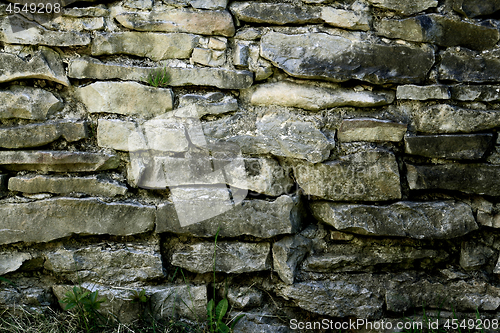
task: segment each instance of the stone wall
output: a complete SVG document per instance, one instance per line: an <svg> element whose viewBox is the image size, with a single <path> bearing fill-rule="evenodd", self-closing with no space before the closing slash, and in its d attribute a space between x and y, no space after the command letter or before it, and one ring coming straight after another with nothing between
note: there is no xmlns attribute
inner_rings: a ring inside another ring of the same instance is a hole
<svg viewBox="0 0 500 333"><path fill-rule="evenodd" d="M0 275L17 286L0 281L0 309L55 307L69 285L79 284L108 298L102 307L125 322L137 319L144 308L130 302L131 291L145 290L155 317L204 320L207 300L228 296L232 316L243 313L237 332L289 332L291 320L310 321L326 319L341 322L357 319L395 321L417 312L443 310L441 316L468 318L498 318L500 303L500 231L500 138L500 95L499 0L445 0L306 0L229 2L225 0L126 0L70 4L54 17L28 13L9 15L10 2L0 1L0 216ZM213 282L214 240L217 234L216 278Z"/></svg>

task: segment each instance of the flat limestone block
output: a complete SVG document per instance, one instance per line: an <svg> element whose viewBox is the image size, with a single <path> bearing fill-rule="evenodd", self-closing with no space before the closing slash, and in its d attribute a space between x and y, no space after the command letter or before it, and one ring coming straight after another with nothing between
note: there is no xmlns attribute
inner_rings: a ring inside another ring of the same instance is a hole
<svg viewBox="0 0 500 333"><path fill-rule="evenodd" d="M321 79L338 82L342 82L354 79L378 84L389 83L418 83L424 80L434 63L434 52L432 48L426 45L418 46L411 46L396 44L391 45L371 42L361 39L358 34L343 32L336 35L321 33L309 33L297 35L292 35L275 32L270 32L262 36L260 47L260 55L290 75L301 78L314 79Z"/></svg>
<svg viewBox="0 0 500 333"><path fill-rule="evenodd" d="M293 168L297 182L306 194L330 200L341 201L351 201L355 200L368 201L381 201L397 199L401 198L401 190L399 170L394 154L386 151L367 151L344 156L337 160L314 164L306 162L295 162Z"/></svg>
<svg viewBox="0 0 500 333"><path fill-rule="evenodd" d="M475 194L481 194L495 196L500 196L500 165L476 164L454 164L432 165L415 165L407 163L407 178L411 190L428 189L438 190L436 189L452 190Z"/></svg>
<svg viewBox="0 0 500 333"><path fill-rule="evenodd" d="M358 119L344 119L337 133L338 140L342 142L367 141L372 142L379 142L390 141L397 142L402 141L407 129L407 125L386 120L363 118Z"/></svg>
<svg viewBox="0 0 500 333"><path fill-rule="evenodd" d="M433 158L458 159L479 159L483 158L492 145L494 140L493 134L458 134L454 135L431 135L409 136L405 137L405 151L407 154L418 155Z"/></svg>
<svg viewBox="0 0 500 333"><path fill-rule="evenodd" d="M58 198L24 203L0 203L0 216L2 216L2 228L0 232L0 244L7 244L19 242L45 242L77 234L101 235L105 234L123 236L143 233L153 230L156 210L154 206L148 206L136 203L115 202L106 203L96 199L89 199Z"/></svg>
<svg viewBox="0 0 500 333"><path fill-rule="evenodd" d="M48 116L60 111L63 107L64 103L62 102L50 92L42 89L22 86L10 86L8 90L0 90L0 118L17 118L26 119L45 120Z"/></svg>
<svg viewBox="0 0 500 333"><path fill-rule="evenodd" d="M67 172L90 171L95 171L113 169L117 168L120 162L120 158L116 155L103 153L60 151L0 151L0 164L5 169L17 171L22 170L41 171L45 172L50 171Z"/></svg>
<svg viewBox="0 0 500 333"><path fill-rule="evenodd" d="M357 204L343 204L324 201L315 201L310 204L313 215L320 221L340 230L366 235L407 237L421 239L447 239L462 236L478 228L470 207L464 203L451 201L414 202L404 201L385 206L380 206Z"/></svg>

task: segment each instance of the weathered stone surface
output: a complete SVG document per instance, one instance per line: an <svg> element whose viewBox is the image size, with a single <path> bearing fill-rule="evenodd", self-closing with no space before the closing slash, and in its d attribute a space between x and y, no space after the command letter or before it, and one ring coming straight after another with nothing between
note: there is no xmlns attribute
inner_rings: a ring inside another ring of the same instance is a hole
<svg viewBox="0 0 500 333"><path fill-rule="evenodd" d="M310 250L312 245L310 240L300 235L296 235L294 236L287 236L273 244L272 250L273 258L273 267L283 281L287 284L293 284L295 277L297 267Z"/></svg>
<svg viewBox="0 0 500 333"><path fill-rule="evenodd" d="M250 87L253 82L253 74L248 71L239 71L220 68L195 68L167 67L167 71L170 77L169 86L176 86L194 85L213 86L223 89L244 89ZM72 60L69 65L68 75L73 78L83 79L90 78L103 80L118 79L129 81L133 81L146 82L146 79L150 73L164 70L164 67L146 67L130 66L119 64L103 63L97 59L86 57Z"/></svg>
<svg viewBox="0 0 500 333"><path fill-rule="evenodd" d="M306 194L316 196L330 200L341 201L359 200L366 201L381 201L401 198L401 191L399 171L395 157L392 153L385 151L366 151L344 156L337 160L314 164L303 162L295 162L294 167L294 174L299 185Z"/></svg>
<svg viewBox="0 0 500 333"><path fill-rule="evenodd" d="M17 118L43 120L48 116L62 109L63 103L51 93L42 89L19 86L12 86L7 90L0 91L0 118Z"/></svg>
<svg viewBox="0 0 500 333"><path fill-rule="evenodd" d="M426 279L417 282L409 283L387 290L385 297L388 311L403 312L415 307L421 307L424 303L426 308L434 308L444 310L465 311L469 312L482 311L494 311L500 306L500 289L484 282L475 280L469 281L459 281L446 283L432 282Z"/></svg>
<svg viewBox="0 0 500 333"><path fill-rule="evenodd" d="M384 302L382 294L374 288L370 288L363 283L359 283L356 279L350 279L345 277L338 278L333 281L312 281L296 283L289 286L284 286L276 291L277 295L293 301L302 309L325 316L338 317L348 317L350 316L369 319L377 316L381 311ZM371 281L371 276L366 276L367 280Z"/></svg>
<svg viewBox="0 0 500 333"><path fill-rule="evenodd" d="M50 171L61 172L96 171L118 168L120 160L116 155L101 153L63 151L2 151L0 154L0 164L5 169L18 171L21 170L28 170L46 172Z"/></svg>
<svg viewBox="0 0 500 333"><path fill-rule="evenodd" d="M411 15L433 7L437 7L439 1L435 0L429 0L411 1L389 0L368 0L373 6L385 9L396 11L405 15Z"/></svg>
<svg viewBox="0 0 500 333"><path fill-rule="evenodd" d="M58 121L18 126L14 127L0 128L0 147L7 148L25 148L42 146L56 140L61 137L67 141L72 142L87 138L88 137L87 124L85 121L78 121L65 120L61 121Z"/></svg>
<svg viewBox="0 0 500 333"><path fill-rule="evenodd" d="M298 232L305 214L303 207L298 196L289 196L283 195L272 201L256 199L252 200L244 200L242 204L219 215L198 223L182 227L179 223L175 207L173 203L164 203L159 205L157 209L156 226L156 232L171 232L181 234L188 234L199 237L214 237L220 227L219 237L232 237L244 235L249 235L264 238L268 238L283 234L288 234ZM199 197L196 201L191 200L191 206L197 206L206 205L209 201Z"/></svg>
<svg viewBox="0 0 500 333"><path fill-rule="evenodd" d="M174 97L171 89L150 87L134 82L96 82L84 87L76 88L76 94L81 101L86 105L87 109L90 113L114 113L126 115L140 115L145 118L160 115L173 108L173 101Z"/></svg>
<svg viewBox="0 0 500 333"><path fill-rule="evenodd" d="M500 73L500 60L498 51L483 53L476 52L462 48L458 50L455 48L448 48L441 55L442 60L438 68L438 75L440 80L449 80L461 82L472 82L476 83L493 82L498 82Z"/></svg>
<svg viewBox="0 0 500 333"><path fill-rule="evenodd" d="M494 250L476 241L470 240L472 241L466 241L461 243L460 262L460 266L465 270L476 270L480 268L488 262L491 257L495 254Z"/></svg>
<svg viewBox="0 0 500 333"><path fill-rule="evenodd" d="M150 299L152 306L152 312L157 319L164 319L174 317L189 318L187 319L198 320L206 318L207 310L207 289L206 285L192 285L186 284L184 285L176 285L155 287L154 292L151 294Z"/></svg>
<svg viewBox="0 0 500 333"><path fill-rule="evenodd" d="M215 67L223 66L226 61L225 51L219 51L210 49L202 48L194 48L191 59L193 62L201 64L206 66Z"/></svg>
<svg viewBox="0 0 500 333"><path fill-rule="evenodd" d="M0 53L0 82L6 82L23 79L35 78L53 81L61 84L65 86L69 86L69 82L59 55L54 51L45 47L41 47L39 51L35 52L32 57L26 60L14 54L6 53Z"/></svg>
<svg viewBox="0 0 500 333"><path fill-rule="evenodd" d="M323 21L328 24L337 27L345 29L356 30L361 30L366 31L370 30L371 26L372 18L369 11L365 8L361 6L355 6L349 10L334 8L327 6L321 8L321 12L320 16ZM356 4L360 4L359 2Z"/></svg>
<svg viewBox="0 0 500 333"><path fill-rule="evenodd" d="M407 177L410 189L438 189L462 191L467 193L482 194L496 196L500 196L500 166L496 165L478 164L455 164L433 165L414 165L406 163Z"/></svg>
<svg viewBox="0 0 500 333"><path fill-rule="evenodd" d="M399 244L394 241L391 244L390 240L385 242L378 242L374 241L343 244L330 244L328 248L327 252L310 256L302 263L302 268L306 271L325 273L342 272L370 271L384 266L393 268L398 267L404 268L416 266L421 262L428 264L431 262L442 262L448 258L448 254L442 250L436 250L428 248L422 248L405 244Z"/></svg>
<svg viewBox="0 0 500 333"><path fill-rule="evenodd" d="M138 242L123 244L110 242L95 244L81 245L77 248L62 245L55 249L45 253L44 268L58 275L66 278L77 284L83 282L103 283L113 285L122 285L128 283L140 281L145 281L163 277L163 271L159 243L157 239L149 242Z"/></svg>
<svg viewBox="0 0 500 333"><path fill-rule="evenodd" d="M450 92L448 87L443 85L439 85L434 85L421 86L413 85L406 85L398 86L396 94L397 99L420 100L443 99L450 99Z"/></svg>
<svg viewBox="0 0 500 333"><path fill-rule="evenodd" d="M41 310L47 309L52 304L54 304L54 298L50 288L39 282L40 278L32 278L30 279L16 280L16 286L5 284L0 285L0 306L2 310L12 314L19 314L20 311Z"/></svg>
<svg viewBox="0 0 500 333"><path fill-rule="evenodd" d="M0 276L4 275L10 272L14 272L20 268L24 262L32 258L32 257L29 253L13 251L14 252L0 252Z"/></svg>
<svg viewBox="0 0 500 333"><path fill-rule="evenodd" d="M479 50L483 50L491 48L495 46L499 39L500 35L496 28L447 18L437 14L427 14L401 20L389 19L383 19L375 24L377 34L391 38L402 39L415 42L428 42L447 47L456 46L463 46L472 49Z"/></svg>
<svg viewBox="0 0 500 333"><path fill-rule="evenodd" d="M476 101L491 102L500 100L500 86L496 85L455 85L450 88L452 97L453 99L463 101Z"/></svg>
<svg viewBox="0 0 500 333"><path fill-rule="evenodd" d="M482 1L468 0L455 0L451 3L453 3L453 9L471 18L484 15L489 15L494 13L500 9L500 1L496 0L486 0Z"/></svg>
<svg viewBox="0 0 500 333"><path fill-rule="evenodd" d="M103 5L97 5L99 6L77 7L67 8L63 8L63 15L69 17L102 17L109 16L109 10Z"/></svg>
<svg viewBox="0 0 500 333"><path fill-rule="evenodd" d="M13 191L17 191L25 193L43 193L45 192L61 194L80 193L85 193L91 195L112 197L118 195L124 195L127 191L127 187L119 182L95 176L81 177L74 177L52 176L39 175L35 176L23 176L11 177L9 180L9 190Z"/></svg>
<svg viewBox="0 0 500 333"><path fill-rule="evenodd" d="M454 106L444 104L440 104L417 110L413 115L413 124L416 131L426 133L449 133L472 132L488 130L500 126L500 112L495 110L480 110L466 109Z"/></svg>
<svg viewBox="0 0 500 333"><path fill-rule="evenodd" d="M189 4L194 8L205 9L225 9L227 6L228 0L188 0Z"/></svg>
<svg viewBox="0 0 500 333"><path fill-rule="evenodd" d="M352 89L336 88L336 89L284 81L283 82L262 84L257 86L251 97L251 103L254 105L278 105L290 107L295 107L314 111L333 107L342 106L373 107L391 104L394 100L394 93L389 91L374 92L368 91L357 91Z"/></svg>
<svg viewBox="0 0 500 333"><path fill-rule="evenodd" d="M493 134L464 134L462 135L433 135L411 136L405 137L405 151L407 154L418 155L433 158L458 159L482 159L493 143L494 139Z"/></svg>
<svg viewBox="0 0 500 333"><path fill-rule="evenodd" d="M320 17L321 7L294 5L296 4L273 3L243 2L233 2L230 6L230 10L237 19L245 22L264 23L281 25L288 24L320 23L321 21Z"/></svg>
<svg viewBox="0 0 500 333"><path fill-rule="evenodd" d="M263 302L263 292L257 288L245 286L229 286L227 292L227 297L229 304L233 307L237 309L243 309L248 308L259 307Z"/></svg>
<svg viewBox="0 0 500 333"><path fill-rule="evenodd" d="M118 14L115 18L120 24L127 28L140 31L184 32L205 35L220 35L230 37L234 35L235 29L231 14L226 11L197 11L186 9L168 9L170 10L159 11Z"/></svg>
<svg viewBox="0 0 500 333"><path fill-rule="evenodd" d="M365 118L358 119L344 119L337 134L338 140L342 142L365 141L377 142L392 141L398 142L402 140L407 128L407 125L390 121Z"/></svg>
<svg viewBox="0 0 500 333"><path fill-rule="evenodd" d="M149 163L148 167L144 169L140 177L129 177L129 181L136 186L148 188L160 183L165 186L219 185L224 184L251 191L271 196L279 196L289 192L294 183L287 173L287 169L282 167L276 160L269 158L241 158L237 160L218 158L213 158L202 156L198 158L194 155L193 158L160 157L154 158ZM224 170L225 174L222 179L217 170ZM163 174L159 175L155 170L164 170ZM217 166L215 172L211 165Z"/></svg>
<svg viewBox="0 0 500 333"><path fill-rule="evenodd" d="M117 54L127 54L149 58L156 61L173 58L183 59L184 58L189 58L198 38L194 35L181 33L164 34L158 33L124 32L115 32L108 34L99 34L94 37L92 41L92 47L91 51L93 56Z"/></svg>
<svg viewBox="0 0 500 333"><path fill-rule="evenodd" d="M397 236L421 239L447 239L462 236L478 228L469 206L463 203L450 201L416 202L403 201L386 206L376 206L356 204L340 204L323 201L317 201L310 204L313 214L318 220L328 224L337 229L365 235L390 236Z"/></svg>
<svg viewBox="0 0 500 333"><path fill-rule="evenodd" d="M275 32L271 32L264 35L261 40L261 56L294 77L313 79L323 79L340 82L355 79L378 84L383 83L417 83L423 81L434 62L434 51L428 46L423 45L418 47L414 46L382 44L364 41L358 34L344 32L337 35L332 35L324 33L310 33L299 35L289 35Z"/></svg>
<svg viewBox="0 0 500 333"><path fill-rule="evenodd" d="M5 43L16 44L44 45L53 46L81 46L90 44L91 40L89 35L73 31L69 32L63 31L54 31L48 30L36 23L28 20L19 15L10 15L5 17L0 16L0 41Z"/></svg>
<svg viewBox="0 0 500 333"><path fill-rule="evenodd" d="M141 147L141 142L136 142L134 139L134 134L138 131L136 122L130 121L124 121L116 119L98 119L97 138L98 146L123 151L128 151L133 150L134 147Z"/></svg>
<svg viewBox="0 0 500 333"><path fill-rule="evenodd" d="M174 111L175 116L180 117L189 117L200 118L208 114L216 115L217 114L221 114L238 110L238 103L237 99L229 95L224 95L216 93L204 95L190 94L184 95L179 97L179 108ZM197 106L194 113L191 112L191 108L183 108L184 106L193 105L193 104Z"/></svg>
<svg viewBox="0 0 500 333"><path fill-rule="evenodd" d="M270 269L270 243L256 243L230 242L218 241L217 245L215 263L215 272L238 273L261 271ZM196 273L205 273L214 271L214 242L201 242L193 244L183 244L174 249L170 263L174 265Z"/></svg>
<svg viewBox="0 0 500 333"><path fill-rule="evenodd" d="M0 244L6 244L18 242L46 242L76 234L106 234L123 236L147 232L153 229L155 220L155 207L142 205L137 203L127 203L121 202L105 203L96 199L82 199L58 198L24 203L4 203L0 205L0 213L2 217L2 229L0 233ZM75 218L79 216L83 218Z"/></svg>
<svg viewBox="0 0 500 333"><path fill-rule="evenodd" d="M288 325L284 324L276 318L273 318L276 316L270 316L269 312L265 311L261 312L236 312L236 311L231 314L233 320L239 316L240 314L244 315L236 324L234 327L234 332L248 332L271 333L289 333L293 332Z"/></svg>

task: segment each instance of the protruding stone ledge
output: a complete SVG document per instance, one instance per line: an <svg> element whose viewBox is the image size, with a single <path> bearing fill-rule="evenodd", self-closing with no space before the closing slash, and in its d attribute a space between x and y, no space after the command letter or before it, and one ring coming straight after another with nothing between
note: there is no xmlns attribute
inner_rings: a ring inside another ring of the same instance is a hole
<svg viewBox="0 0 500 333"><path fill-rule="evenodd" d="M432 189L453 190L476 194L481 194L495 196L500 196L500 165L476 164L455 164L433 165L415 165L407 163L407 178L411 190Z"/></svg>
<svg viewBox="0 0 500 333"><path fill-rule="evenodd" d="M450 99L450 92L448 87L443 85L428 85L426 86L408 85L397 86L396 99L419 100L423 100L442 99L446 100Z"/></svg>
<svg viewBox="0 0 500 333"><path fill-rule="evenodd" d="M468 133L492 129L500 126L500 111L492 110L480 110L466 109L454 106L443 104L440 104L421 109L413 113L414 127L416 131L426 133Z"/></svg>
<svg viewBox="0 0 500 333"><path fill-rule="evenodd" d="M123 236L143 233L153 230L155 221L155 207L135 203L117 202L107 203L94 199L86 199L59 198L25 203L0 203L0 214L2 218L2 228L0 232L0 244L7 244L19 242L46 242L76 234L99 235L105 234Z"/></svg>
<svg viewBox="0 0 500 333"><path fill-rule="evenodd" d="M223 242L217 242L217 246L215 262L215 271L227 273L240 273L262 271L270 269L270 243L255 243L233 242ZM193 244L181 244L173 250L171 264L188 270L197 273L205 273L214 271L214 242L202 242Z"/></svg>
<svg viewBox="0 0 500 333"><path fill-rule="evenodd" d="M0 164L4 169L17 171L24 170L47 172L51 171L60 172L66 172L95 171L113 169L118 167L120 160L117 155L101 153L62 151L0 151Z"/></svg>
<svg viewBox="0 0 500 333"><path fill-rule="evenodd" d="M313 215L320 221L330 225L336 229L365 235L407 237L421 239L448 239L462 236L478 228L470 207L464 203L451 201L415 202L404 201L385 206L381 206L354 204L341 204L323 201L317 201L310 204Z"/></svg>
<svg viewBox="0 0 500 333"><path fill-rule="evenodd" d="M191 235L198 237L214 237L220 228L219 236L224 237L234 237L238 236L249 235L261 238L268 238L283 234L291 234L299 231L302 221L305 216L305 212L299 197L283 195L272 201L257 199L245 200L234 208L230 209L219 215L194 224L183 227L179 223L176 210L174 204L169 202L163 203L158 206L156 222L156 233L168 232ZM204 205L210 205L210 199L199 198L197 202L191 200L191 205L202 211Z"/></svg>
<svg viewBox="0 0 500 333"><path fill-rule="evenodd" d="M87 124L85 121L81 121L61 120L63 121L58 121L4 128L0 128L0 147L5 148L22 148L39 147L54 141L61 137L67 141L72 142L87 138L88 137Z"/></svg>
<svg viewBox="0 0 500 333"><path fill-rule="evenodd" d="M159 11L118 14L115 18L120 24L127 28L142 31L182 32L206 35L220 35L230 37L234 35L235 29L231 14L227 11L196 11L188 9L168 9L170 10Z"/></svg>
<svg viewBox="0 0 500 333"><path fill-rule="evenodd" d="M40 120L45 120L49 114L50 115L62 109L63 107L63 103L51 93L45 90L36 88L19 86L12 86L7 90L0 90L0 118L16 118Z"/></svg>
<svg viewBox="0 0 500 333"><path fill-rule="evenodd" d="M361 80L377 84L390 83L418 83L424 80L434 63L434 51L429 45L416 46L412 45L386 44L369 42L364 40L357 34L344 32L334 35L323 33L310 33L298 35L291 35L274 32L269 32L262 37L260 53L262 57L269 60L276 66L295 77L313 79L322 79L339 82L351 80Z"/></svg>
<svg viewBox="0 0 500 333"><path fill-rule="evenodd" d="M76 88L76 95L85 105L90 113L112 113L126 115L137 115L146 118L160 115L173 108L174 95L171 89L151 87L134 82L96 82L84 87Z"/></svg>
<svg viewBox="0 0 500 333"><path fill-rule="evenodd" d="M17 191L25 193L54 193L59 194L82 193L99 196L110 197L120 195L124 195L127 191L127 187L119 182L105 179L96 176L82 177L74 177L52 176L39 175L35 176L19 176L10 178L8 186L10 191Z"/></svg>
<svg viewBox="0 0 500 333"><path fill-rule="evenodd" d="M196 44L198 37L190 34L178 33L163 34L159 33L125 32L115 32L107 34L99 34L93 38L91 52L93 56L119 54L128 54L143 57L147 57L155 61L174 58L181 59L189 58Z"/></svg>
<svg viewBox="0 0 500 333"><path fill-rule="evenodd" d="M0 28L2 32L0 35L0 41L9 44L18 44L41 45L65 47L70 46L82 46L89 45L91 40L89 35L73 31L58 31L48 30L36 23L19 15L0 16Z"/></svg>
<svg viewBox="0 0 500 333"><path fill-rule="evenodd" d="M252 105L278 105L290 107L295 107L314 111L333 107L344 106L369 107L381 106L391 104L394 100L394 93L389 91L374 92L368 91L357 91L352 89L338 88L330 88L284 81L276 83L269 83L258 85L251 98Z"/></svg>
<svg viewBox="0 0 500 333"><path fill-rule="evenodd" d="M441 55L442 60L438 67L438 75L440 80L450 80L458 82L471 82L475 83L500 82L498 75L500 71L500 59L498 50L485 53L476 52L463 48L458 50L455 48L448 48Z"/></svg>
<svg viewBox="0 0 500 333"><path fill-rule="evenodd" d="M386 151L366 151L344 156L337 160L315 164L304 162L295 162L294 167L294 174L299 185L306 194L324 198L329 200L344 201L358 200L363 201L381 201L397 199L401 198L401 190L399 170L394 154Z"/></svg>
<svg viewBox="0 0 500 333"><path fill-rule="evenodd" d="M70 84L65 72L60 56L54 51L46 47L39 47L39 51L35 52L29 60L25 60L16 55L8 53L0 53L0 67L2 70L0 73L0 82L7 82L22 79L32 79L30 78L42 79L56 82L68 87Z"/></svg>
<svg viewBox="0 0 500 333"><path fill-rule="evenodd" d="M17 271L22 265L26 261L32 259L31 253L23 252L13 251L11 252L0 252L0 276L4 275L8 273Z"/></svg>
<svg viewBox="0 0 500 333"><path fill-rule="evenodd" d="M200 86L214 86L223 89L245 89L250 87L253 82L253 73L248 71L231 70L222 68L213 68L195 67L191 68L171 67L165 67L170 78L168 85L173 86L202 85ZM87 57L74 59L70 62L68 72L69 77L80 79L97 79L102 80L119 79L127 81L132 81L145 82L147 77L152 73L165 70L164 67L147 67L129 66L120 64L104 63L96 59Z"/></svg>
<svg viewBox="0 0 500 333"><path fill-rule="evenodd" d="M386 120L373 119L367 118L361 118L357 119L344 119L337 134L338 140L342 142L368 141L371 142L381 142L388 141L397 142L402 141L407 129L407 125Z"/></svg>
<svg viewBox="0 0 500 333"><path fill-rule="evenodd" d="M485 0L481 1L471 0L453 0L452 2L454 10L460 13L464 14L468 17L473 18L479 16L489 15L494 13L500 10L500 2L496 0Z"/></svg>
<svg viewBox="0 0 500 333"><path fill-rule="evenodd" d="M385 36L391 38L396 38L416 42L428 42L447 47L456 46L463 46L471 49L480 50L490 49L495 46L500 37L499 33L495 27L476 24L458 20L453 20L441 15L435 14L427 14L401 20L387 19L383 19L375 24L375 29L379 35Z"/></svg>
<svg viewBox="0 0 500 333"><path fill-rule="evenodd" d="M405 151L407 154L418 155L431 158L460 159L468 159L470 160L483 158L492 145L494 140L493 134L465 134L463 135L432 135L410 136L405 137Z"/></svg>

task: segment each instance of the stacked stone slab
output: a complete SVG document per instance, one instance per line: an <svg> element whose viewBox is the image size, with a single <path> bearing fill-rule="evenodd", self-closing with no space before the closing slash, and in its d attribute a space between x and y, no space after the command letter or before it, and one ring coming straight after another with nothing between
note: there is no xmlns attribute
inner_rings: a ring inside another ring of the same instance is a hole
<svg viewBox="0 0 500 333"><path fill-rule="evenodd" d="M202 327L209 298L227 297L230 307L227 319L244 314L235 332L291 332L294 327L277 319L287 317L302 321L367 319L394 323L410 312L439 308L461 318L497 318L500 313L500 154L500 38L497 0L403 0L329 1L125 0L66 7L50 19L31 13L8 14L6 4L0 4L0 273L16 286L0 282L0 312L53 307L75 283L106 298L101 312L126 323L140 318L147 307L158 319L187 319ZM143 307L130 301L130 296L144 291L149 306Z"/></svg>

